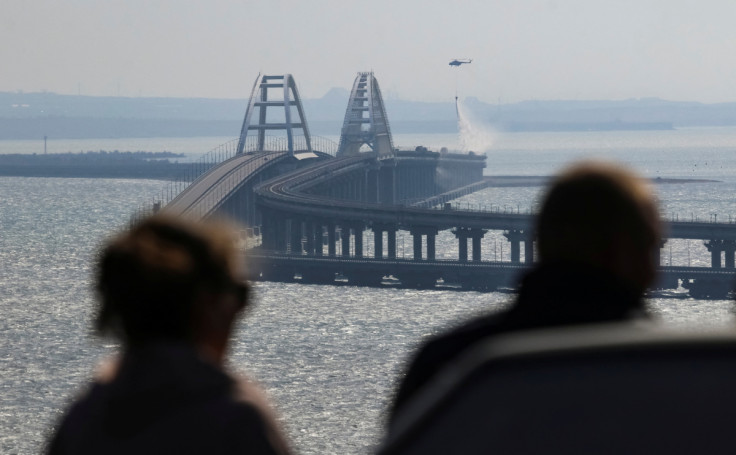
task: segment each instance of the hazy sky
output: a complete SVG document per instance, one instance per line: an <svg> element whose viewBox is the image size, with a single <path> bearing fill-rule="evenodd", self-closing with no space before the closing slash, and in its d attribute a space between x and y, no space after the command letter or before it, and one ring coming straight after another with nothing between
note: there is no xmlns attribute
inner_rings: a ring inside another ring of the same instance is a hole
<svg viewBox="0 0 736 455"><path fill-rule="evenodd" d="M374 70L384 92L405 99L433 101L453 99L457 85L460 97L475 96L487 102L509 102L534 99L620 99L645 97L708 102L736 101L736 0L503 0L455 1L433 0L268 0L230 1L208 0L0 0L0 91L51 91L63 94L246 98L259 71L270 74L293 73L303 98L321 97L330 87L350 88L357 71ZM447 63L454 58L473 58L473 64L451 69Z"/></svg>

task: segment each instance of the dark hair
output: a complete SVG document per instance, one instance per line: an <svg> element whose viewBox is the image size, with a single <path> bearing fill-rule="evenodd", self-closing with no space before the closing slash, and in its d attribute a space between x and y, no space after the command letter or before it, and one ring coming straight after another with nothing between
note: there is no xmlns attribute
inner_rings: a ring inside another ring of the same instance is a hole
<svg viewBox="0 0 736 455"><path fill-rule="evenodd" d="M216 223L197 223L163 215L155 215L141 221L114 239L102 250L97 269L97 289L101 301L96 326L100 334L110 333L128 344L137 344L154 339L190 340L192 336L192 319L195 301L202 292L216 292L243 285L234 274L237 268L233 230Z"/></svg>
<svg viewBox="0 0 736 455"><path fill-rule="evenodd" d="M625 235L643 249L657 244L660 231L656 202L647 185L633 173L620 166L608 163L586 162L572 167L558 177L545 197L537 223L538 248L541 260L570 260L588 262L598 255L606 254L606 249L611 247L614 236Z"/></svg>

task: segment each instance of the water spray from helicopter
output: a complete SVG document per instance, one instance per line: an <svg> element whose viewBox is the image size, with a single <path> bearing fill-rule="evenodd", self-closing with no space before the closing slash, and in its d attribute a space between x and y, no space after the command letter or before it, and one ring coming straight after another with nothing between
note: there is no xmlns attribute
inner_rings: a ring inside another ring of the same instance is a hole
<svg viewBox="0 0 736 455"><path fill-rule="evenodd" d="M455 103L458 126L458 135L460 150L466 153L472 151L476 153L484 153L490 150L495 140L495 132L491 127L475 117L467 107L459 101L458 90L459 82L459 68L464 64L471 64L473 59L455 59L449 62L450 67L457 70L456 74Z"/></svg>

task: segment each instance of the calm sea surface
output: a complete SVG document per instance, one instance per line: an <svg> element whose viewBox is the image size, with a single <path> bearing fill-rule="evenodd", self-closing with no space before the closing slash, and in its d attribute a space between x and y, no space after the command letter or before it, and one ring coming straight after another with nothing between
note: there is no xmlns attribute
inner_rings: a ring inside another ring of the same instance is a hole
<svg viewBox="0 0 736 455"><path fill-rule="evenodd" d="M145 180L25 178L0 178L0 440L0 453L39 453L49 430L69 401L81 390L100 358L115 352L115 346L91 336L89 329L94 302L90 288L90 264L102 239L125 224L131 211L160 193L164 182ZM261 283L256 286L258 306L238 330L231 357L231 368L255 376L272 396L297 451L307 454L368 453L380 438L383 414L395 381L412 349L425 337L476 313L501 309L511 297L500 293L424 291ZM576 158L599 157L624 161L648 177L693 179L714 181L655 185L666 217L736 220L736 128L701 128L672 131L628 132L482 134L474 148L488 151L487 175L550 175ZM697 330L734 324L731 301L704 301L684 299L653 299L648 304L663 324ZM231 138L54 141L49 143L49 152L112 150L174 151L194 158ZM525 211L535 206L539 188L491 188L460 200L463 205ZM663 264L708 266L709 260L702 242L669 242L663 250ZM454 147L458 139L453 135L419 136L405 135L394 138L398 146ZM490 233L483 239L484 258L508 258L508 245L500 235ZM0 141L0 153L43 153L43 141ZM457 246L451 235L439 235L438 256L457 257ZM399 237L399 254L409 254L410 237Z"/></svg>

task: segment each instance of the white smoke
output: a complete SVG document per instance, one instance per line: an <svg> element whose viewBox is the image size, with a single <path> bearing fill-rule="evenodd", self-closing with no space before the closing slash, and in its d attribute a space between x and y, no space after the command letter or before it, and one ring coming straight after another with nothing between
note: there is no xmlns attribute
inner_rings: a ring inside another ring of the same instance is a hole
<svg viewBox="0 0 736 455"><path fill-rule="evenodd" d="M489 151L495 142L496 137L496 133L492 127L478 119L473 114L462 102L456 99L456 104L458 119L458 129L461 151L466 153L470 151L481 154Z"/></svg>

